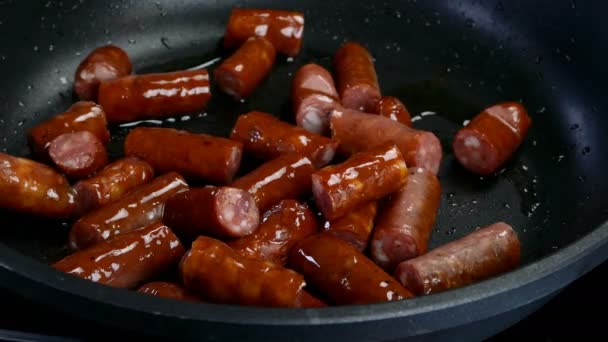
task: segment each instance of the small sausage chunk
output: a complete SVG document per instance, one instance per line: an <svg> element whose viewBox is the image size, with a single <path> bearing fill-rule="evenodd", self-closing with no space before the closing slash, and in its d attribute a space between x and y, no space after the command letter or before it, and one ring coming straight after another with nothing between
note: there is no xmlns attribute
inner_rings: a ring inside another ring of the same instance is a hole
<svg viewBox="0 0 608 342"><path fill-rule="evenodd" d="M167 298L176 300L187 301L191 301L198 302L201 300L199 298L189 293L186 289L179 285L175 283L167 282L153 282L142 285L137 291L137 292L153 296Z"/></svg>
<svg viewBox="0 0 608 342"><path fill-rule="evenodd" d="M108 162L108 156L105 147L97 137L88 131L79 131L81 132L68 133L62 134L51 141L48 150L50 158L57 167L60 170L69 177L73 179L80 179L89 177L105 166Z"/></svg>
<svg viewBox="0 0 608 342"><path fill-rule="evenodd" d="M131 74L132 70L132 65L128 55L123 49L113 45L107 45L95 49L80 63L75 73L74 90L80 100L92 101L96 101L100 81L115 79Z"/></svg>
<svg viewBox="0 0 608 342"><path fill-rule="evenodd" d="M366 48L354 42L346 42L337 52L334 59L334 67L336 71L338 89L342 103L345 108L368 112L372 111L381 97L380 89L374 64L372 57Z"/></svg>
<svg viewBox="0 0 608 342"><path fill-rule="evenodd" d="M378 205L378 201L371 201L362 205L361 205L339 218L333 221L325 221L323 231L347 242L361 252L365 250L368 244L374 225L374 220L376 216Z"/></svg>
<svg viewBox="0 0 608 342"><path fill-rule="evenodd" d="M411 116L409 112L405 106L398 98L389 96L383 96L376 104L374 108L371 112L377 114L387 117L394 121L401 123L409 127L412 127Z"/></svg>

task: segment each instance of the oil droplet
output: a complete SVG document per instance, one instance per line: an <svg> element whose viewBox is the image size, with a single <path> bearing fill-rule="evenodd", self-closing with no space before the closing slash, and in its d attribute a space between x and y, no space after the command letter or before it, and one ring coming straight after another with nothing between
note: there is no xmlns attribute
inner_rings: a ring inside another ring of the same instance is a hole
<svg viewBox="0 0 608 342"><path fill-rule="evenodd" d="M33 48L34 53L35 52L38 52L39 50L39 48L36 44Z"/></svg>
<svg viewBox="0 0 608 342"><path fill-rule="evenodd" d="M511 208L510 204L506 203L503 204L504 208L509 209Z"/></svg>
<svg viewBox="0 0 608 342"><path fill-rule="evenodd" d="M130 44L136 44L136 40L134 39L129 39L128 42Z"/></svg>
<svg viewBox="0 0 608 342"><path fill-rule="evenodd" d="M587 155L591 153L591 147L587 146L583 148L582 153L583 155Z"/></svg>
<svg viewBox="0 0 608 342"><path fill-rule="evenodd" d="M571 130L575 130L580 128L580 125L576 123L574 125L573 123L570 127Z"/></svg>
<svg viewBox="0 0 608 342"><path fill-rule="evenodd" d="M446 232L447 235L449 236L453 235L456 231L456 228L454 227L450 227Z"/></svg>
<svg viewBox="0 0 608 342"><path fill-rule="evenodd" d="M456 195L453 193L447 193L447 197L450 198L452 198Z"/></svg>

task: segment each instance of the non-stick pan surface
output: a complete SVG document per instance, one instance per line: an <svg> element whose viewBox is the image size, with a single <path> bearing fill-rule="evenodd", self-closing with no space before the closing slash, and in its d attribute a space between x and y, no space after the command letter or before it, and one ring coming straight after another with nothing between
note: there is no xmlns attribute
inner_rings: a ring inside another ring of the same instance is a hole
<svg viewBox="0 0 608 342"><path fill-rule="evenodd" d="M0 267L3 284L28 296L89 317L133 329L184 336L221 337L295 337L390 338L452 332L462 325L485 321L472 337L482 337L507 326L538 307L546 298L606 258L608 209L603 199L608 189L608 161L601 157L608 146L604 62L608 56L607 35L593 16L608 6L560 1L436 1L280 1L280 8L301 10L307 15L303 52L293 60L280 56L270 76L250 99L239 104L213 88L213 98L206 111L164 121L161 125L225 136L239 115L253 109L269 112L292 122L289 98L290 79L299 66L312 61L330 67L332 55L343 42L353 39L366 45L374 56L383 94L400 97L419 119L414 126L437 133L446 151L440 174L443 189L441 208L430 248L463 236L476 228L501 220L512 223L522 240L523 269L476 285L432 296L397 303L312 310L276 310L178 303L142 296L85 282L57 273L44 265L66 254L68 223L58 224L4 211L0 213ZM73 103L72 78L79 61L93 48L111 42L128 50L137 73L178 70L209 62L211 70L226 53L219 46L231 7L277 7L278 1L9 1L0 1L0 149L16 155L28 155L24 131ZM462 169L451 154L451 138L459 127L483 108L503 100L521 101L529 110L534 124L525 142L511 162L494 177L477 177ZM114 127L110 151L118 157L128 127Z"/></svg>

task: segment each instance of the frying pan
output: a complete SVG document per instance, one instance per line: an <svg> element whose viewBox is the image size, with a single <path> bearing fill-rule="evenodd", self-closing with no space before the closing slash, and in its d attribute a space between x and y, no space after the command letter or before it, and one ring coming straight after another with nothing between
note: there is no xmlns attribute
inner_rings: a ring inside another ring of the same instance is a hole
<svg viewBox="0 0 608 342"><path fill-rule="evenodd" d="M280 56L268 78L247 102L235 102L213 88L213 99L205 112L177 118L162 125L225 136L239 115L256 108L291 120L288 92L291 78L297 67L311 61L330 67L333 52L347 39L364 43L375 57L383 94L401 97L415 116L425 112L415 126L437 133L446 152L440 173L443 188L441 208L430 248L463 236L476 228L502 219L515 227L522 241L523 263L516 271L464 288L402 302L302 310L268 309L222 305L179 303L97 285L52 270L47 264L65 255L68 226L8 212L0 212L0 284L35 300L80 316L132 330L165 336L198 339L335 339L354 340L410 338L480 339L502 330L537 309L561 289L608 257L608 207L603 200L608 190L608 159L601 157L608 146L608 101L604 91L608 36L598 15L608 8L605 2L533 1L317 1L280 1L280 8L302 10L306 16L305 42L302 53L292 60ZM231 7L277 7L277 1L43 1L18 1L0 0L0 149L16 155L29 155L24 130L67 108L74 100L71 89L74 71L80 60L93 48L111 42L127 49L138 73L186 69L210 60L210 64L226 55L219 46ZM462 123L490 105L503 100L523 101L535 121L528 137L511 162L496 176L481 178L466 172L454 161L450 146L451 138ZM109 151L117 157L127 128L115 127Z"/></svg>

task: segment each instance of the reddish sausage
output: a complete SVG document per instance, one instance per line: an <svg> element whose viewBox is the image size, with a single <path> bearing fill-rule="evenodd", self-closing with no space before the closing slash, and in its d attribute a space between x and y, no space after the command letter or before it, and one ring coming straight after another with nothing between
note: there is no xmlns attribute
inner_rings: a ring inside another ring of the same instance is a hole
<svg viewBox="0 0 608 342"><path fill-rule="evenodd" d="M300 290L300 295L296 303L295 307L300 308L307 308L324 307L328 306L325 303L304 290L302 290L301 292Z"/></svg>
<svg viewBox="0 0 608 342"><path fill-rule="evenodd" d="M211 97L208 73L206 69L152 74L126 76L118 79L102 81L99 86L98 102L104 108L109 123L121 123L140 120L148 118L159 118L199 111L203 109Z"/></svg>
<svg viewBox="0 0 608 342"><path fill-rule="evenodd" d="M412 297L412 294L360 252L346 242L333 236L323 233L306 238L295 245L290 254L289 263L295 270L303 274L308 282L334 304L340 305L373 303L400 300Z"/></svg>
<svg viewBox="0 0 608 342"><path fill-rule="evenodd" d="M411 116L409 112L403 103L397 98L388 96L384 96L377 102L375 106L371 112L377 114L387 117L394 121L399 122L409 127L412 127Z"/></svg>
<svg viewBox="0 0 608 342"><path fill-rule="evenodd" d="M417 295L436 293L442 291L467 285L513 269L519 264L520 256L520 244L516 232L507 224L500 222L478 230L462 238L439 247L419 257L402 262L396 269L395 276L404 286Z"/></svg>
<svg viewBox="0 0 608 342"><path fill-rule="evenodd" d="M385 117L351 110L333 110L331 117L332 138L339 143L342 153L350 154L389 143L394 144L401 150L408 167L423 167L437 175L442 157L442 148L439 139L432 133L413 129Z"/></svg>
<svg viewBox="0 0 608 342"><path fill-rule="evenodd" d="M323 168L312 175L313 192L317 206L327 220L332 221L341 217L357 207L367 202L377 200L399 189L407 180L408 174L406 165L398 148L394 146L382 146L368 151L357 153L343 163Z"/></svg>
<svg viewBox="0 0 608 342"><path fill-rule="evenodd" d="M241 255L222 242L211 238L201 236L193 242L191 250L187 252L181 262L180 267L183 282L186 288L207 299L220 303L260 306L283 307L294 307L301 304L301 291L305 284L304 279L300 274L267 261L249 258Z"/></svg>
<svg viewBox="0 0 608 342"><path fill-rule="evenodd" d="M135 230L151 223L161 220L166 200L180 190L187 188L187 184L178 173L169 173L155 179L151 182L137 188L118 200L89 213L81 218L73 225L69 235L69 244L72 249L82 249L120 234Z"/></svg>
<svg viewBox="0 0 608 342"><path fill-rule="evenodd" d="M240 165L242 153L242 143L204 134L196 134L168 128L152 128L140 127L132 130L125 139L124 152L126 156L136 156L150 163L157 172L176 171L188 178L197 179L203 179L215 184L227 184L231 182Z"/></svg>
<svg viewBox="0 0 608 342"><path fill-rule="evenodd" d="M75 216L79 217L86 213L119 199L132 189L148 182L153 179L154 173L152 167L146 162L134 157L129 157L119 160L108 165L93 177L85 180L82 180L75 184L74 189L76 193L76 205Z"/></svg>
<svg viewBox="0 0 608 342"><path fill-rule="evenodd" d="M52 140L48 148L48 152L51 159L56 166L60 170L69 177L74 179L87 178L105 166L108 162L108 155L105 147L97 137L88 131L78 131L80 132L66 133L61 135Z"/></svg>
<svg viewBox="0 0 608 342"><path fill-rule="evenodd" d="M197 302L201 300L195 296L191 294L185 289L181 286L177 284L169 282L153 282L142 285L137 291L137 292L153 296L185 301L193 301Z"/></svg>
<svg viewBox="0 0 608 342"><path fill-rule="evenodd" d="M289 251L296 242L309 235L316 233L317 227L316 217L308 207L293 200L284 200L266 212L261 223L259 228L252 234L243 238L229 242L228 245L238 252L245 256L270 261L280 265L285 265Z"/></svg>
<svg viewBox="0 0 608 342"><path fill-rule="evenodd" d="M81 131L88 131L92 133L106 146L110 138L110 134L107 128L107 124L105 114L101 107L92 102L87 102L81 101L72 105L68 110L63 113L53 117L31 129L28 133L28 139L33 152L39 156L47 156L46 151L50 142L57 137L63 134Z"/></svg>
<svg viewBox="0 0 608 342"><path fill-rule="evenodd" d="M321 134L329 133L329 115L333 109L337 109L340 105L337 93L332 76L327 70L320 66L315 64L307 64L299 69L294 78L292 85L292 101L297 125L312 133Z"/></svg>
<svg viewBox="0 0 608 342"><path fill-rule="evenodd" d="M163 222L170 226L180 235L195 238L200 235L209 235L221 238L234 238L248 235L257 229L259 222L259 212L251 195L243 190L230 187L216 187L208 186L201 188L191 188L175 195L166 202L163 218Z"/></svg>
<svg viewBox="0 0 608 342"><path fill-rule="evenodd" d="M277 51L292 56L297 56L301 48L304 25L304 15L300 12L263 9L251 9L233 8L226 30L224 38L224 47L229 49L237 47L244 43L249 37L256 36L264 37L271 41Z"/></svg>
<svg viewBox="0 0 608 342"><path fill-rule="evenodd" d="M374 221L377 211L378 205L377 201L371 201L359 206L341 217L333 221L326 221L323 228L323 231L347 242L361 252L365 250L368 244L374 225Z"/></svg>
<svg viewBox="0 0 608 342"><path fill-rule="evenodd" d="M429 240L440 203L441 186L437 177L426 169L418 168L412 168L407 182L399 191L392 194L390 199L382 209L377 222L371 244L371 254L375 262L386 270L391 271L402 261L413 258L426 253Z"/></svg>
<svg viewBox="0 0 608 342"><path fill-rule="evenodd" d="M334 65L336 72L338 88L342 104L345 108L369 112L375 107L376 103L381 97L380 90L372 56L363 46L353 42L348 42L341 47L337 52L334 59Z"/></svg>
<svg viewBox="0 0 608 342"><path fill-rule="evenodd" d="M245 42L233 55L228 58L218 67L214 71L214 77L217 84L224 92L238 100L248 97L264 79L270 71L275 60L276 52L271 42L264 38L252 37Z"/></svg>
<svg viewBox="0 0 608 342"><path fill-rule="evenodd" d="M132 66L129 57L125 51L116 46L111 45L107 45L94 49L80 64L75 72L74 91L81 100L96 101L100 81L119 78L131 74Z"/></svg>
<svg viewBox="0 0 608 342"><path fill-rule="evenodd" d="M463 166L474 173L482 175L488 175L498 170L513 154L523 141L531 124L531 120L526 110L521 104L514 102L504 102L488 108L475 117L468 125L458 131L454 138L453 149L456 157Z"/></svg>
<svg viewBox="0 0 608 342"><path fill-rule="evenodd" d="M178 239L169 228L159 223L153 223L141 229L120 235L68 256L54 264L53 267L61 271L102 284L120 288L132 288L143 282L155 277L179 262L184 252L184 248Z"/></svg>
<svg viewBox="0 0 608 342"><path fill-rule="evenodd" d="M23 158L16 157L0 152L0 207L6 208L30 214L53 218L68 218L74 210L74 195L66 178L48 166Z"/></svg>
<svg viewBox="0 0 608 342"><path fill-rule="evenodd" d="M258 209L263 212L275 204L284 199L297 199L302 198L310 193L311 185L311 176L316 170L309 158L298 154L293 153L291 154L285 154L262 165L255 170L233 182L231 186L247 191L254 196Z"/></svg>
<svg viewBox="0 0 608 342"><path fill-rule="evenodd" d="M299 127L292 126L287 123L283 122L269 114L256 111L254 111L240 116L231 133L231 139L238 141L243 143L245 152L253 155L262 160L267 160L275 158L282 154L292 152L296 152L310 157L317 168L328 163L333 159L337 147L337 143L328 138L315 134L309 132Z"/></svg>

